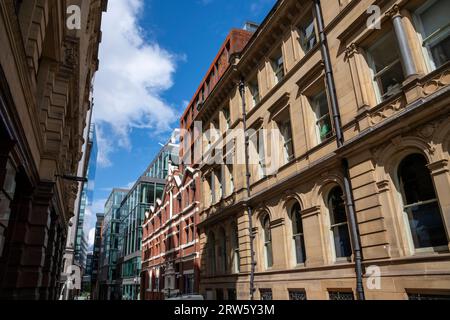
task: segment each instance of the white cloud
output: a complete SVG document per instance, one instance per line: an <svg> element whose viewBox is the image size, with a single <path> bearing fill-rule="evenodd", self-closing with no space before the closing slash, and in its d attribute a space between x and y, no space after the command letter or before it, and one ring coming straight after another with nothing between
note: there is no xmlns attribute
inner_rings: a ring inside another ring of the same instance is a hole
<svg viewBox="0 0 450 320"><path fill-rule="evenodd" d="M89 207L89 211L94 215L96 215L98 213L103 213L104 211L104 207L107 200L106 198L104 199L99 199L93 202L91 206Z"/></svg>
<svg viewBox="0 0 450 320"><path fill-rule="evenodd" d="M95 102L94 117L98 127L99 157L99 166L111 166L110 154L118 147L130 150L129 134L133 128L150 128L158 132L169 130L171 125L177 118L177 111L161 98L162 93L173 85L173 75L175 71L178 57L159 46L158 43L145 40L143 32L138 23L139 15L143 8L144 0L115 0L109 2L108 11L103 17L102 30L102 41L100 49L100 69L96 76L94 96Z"/></svg>
<svg viewBox="0 0 450 320"><path fill-rule="evenodd" d="M95 237L95 228L91 228L89 231L88 236L88 244L89 246L93 246L94 245Z"/></svg>

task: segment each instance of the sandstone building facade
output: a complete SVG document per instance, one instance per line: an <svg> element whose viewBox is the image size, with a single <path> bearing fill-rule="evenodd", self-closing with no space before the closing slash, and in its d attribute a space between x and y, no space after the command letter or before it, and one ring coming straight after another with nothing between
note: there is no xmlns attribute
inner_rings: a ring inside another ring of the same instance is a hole
<svg viewBox="0 0 450 320"><path fill-rule="evenodd" d="M202 142L204 158L199 167L202 179L200 209L201 293L211 299L284 299L421 299L448 298L450 291L450 177L449 158L450 136L450 33L449 2L444 0L313 0L279 0L242 52L231 59L232 66L223 75L214 90L199 108L195 119L202 122L206 138ZM248 130L247 140L241 135L226 139L235 129ZM379 286L368 281L373 271L381 274ZM233 163L215 164L207 159L232 158ZM381 9L379 19L371 19L371 5ZM238 150L244 144L248 157Z"/></svg>
<svg viewBox="0 0 450 320"><path fill-rule="evenodd" d="M58 279L61 273L62 257L69 221L74 214L74 205L78 184L73 178L77 173L77 167L82 155L83 131L86 125L86 116L91 108L90 99L92 79L100 63L97 58L101 34L100 29L102 12L106 10L107 0L82 0L35 0L19 1L7 0L0 3L0 95L0 297L6 299L55 299L59 296ZM70 30L67 26L67 8L76 4L80 10L81 29Z"/></svg>

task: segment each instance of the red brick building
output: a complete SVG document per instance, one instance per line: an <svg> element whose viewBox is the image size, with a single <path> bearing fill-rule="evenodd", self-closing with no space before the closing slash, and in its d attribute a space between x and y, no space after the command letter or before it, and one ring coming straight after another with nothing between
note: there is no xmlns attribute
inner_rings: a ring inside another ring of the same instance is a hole
<svg viewBox="0 0 450 320"><path fill-rule="evenodd" d="M194 121L201 106L208 96L213 91L225 72L230 66L230 59L237 53L241 52L250 39L253 33L249 31L241 29L233 29L227 37L209 68L206 74L194 95L188 106L181 117L180 126L181 131L180 140L180 158L183 163L195 167L196 163L196 159L194 159L194 143L199 138L198 135L194 130Z"/></svg>
<svg viewBox="0 0 450 320"><path fill-rule="evenodd" d="M245 30L233 29L227 37L181 118L180 125L181 130L180 141L180 166L171 168L162 199L158 199L157 204L146 217L143 226L142 255L142 276L141 297L145 300L160 300L170 296L190 294L199 292L200 258L200 247L197 226L199 222L198 210L200 197L200 177L194 155L194 144L199 137L194 131L194 120L202 104L213 90L225 72L230 66L230 59L244 48L252 36L252 32Z"/></svg>
<svg viewBox="0 0 450 320"><path fill-rule="evenodd" d="M146 300L159 300L171 296L176 296L184 294L192 294L198 292L199 278L199 245L196 228L198 220L197 199L196 195L198 188L197 170L187 167L183 174L175 167L171 167L162 200L158 199L156 204L147 215L143 227L142 262L142 277L141 296Z"/></svg>

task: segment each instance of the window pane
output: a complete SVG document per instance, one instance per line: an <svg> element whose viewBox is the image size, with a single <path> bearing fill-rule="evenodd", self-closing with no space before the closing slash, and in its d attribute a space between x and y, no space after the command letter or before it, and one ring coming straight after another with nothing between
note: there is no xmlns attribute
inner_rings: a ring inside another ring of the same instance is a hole
<svg viewBox="0 0 450 320"><path fill-rule="evenodd" d="M271 300L273 299L272 294L272 290L270 289L260 289L260 292L261 300Z"/></svg>
<svg viewBox="0 0 450 320"><path fill-rule="evenodd" d="M329 114L329 110L327 97L325 92L322 92L313 98L313 105L317 123L316 122L319 138L319 142L321 142L330 137L331 137L332 133L331 119Z"/></svg>
<svg viewBox="0 0 450 320"><path fill-rule="evenodd" d="M330 193L328 201L328 206L330 214L330 218L331 230L333 234L333 238L335 247L335 253L337 258L345 257L349 257L352 253L346 213L344 200L343 199L343 193L341 187L335 187Z"/></svg>
<svg viewBox="0 0 450 320"><path fill-rule="evenodd" d="M222 229L220 237L221 235L220 251L221 267L221 271L224 272L227 270L227 255L226 238L225 233Z"/></svg>
<svg viewBox="0 0 450 320"><path fill-rule="evenodd" d="M320 141L323 141L328 138L332 136L331 121L330 116L328 115L326 116L320 120L319 120L317 124L320 136Z"/></svg>
<svg viewBox="0 0 450 320"><path fill-rule="evenodd" d="M224 294L222 289L216 289L216 300L223 301L224 299Z"/></svg>
<svg viewBox="0 0 450 320"><path fill-rule="evenodd" d="M437 201L436 202L413 207L406 209L407 213L412 235L413 241L416 248L423 248L447 245L447 239L443 225L440 210Z"/></svg>
<svg viewBox="0 0 450 320"><path fill-rule="evenodd" d="M231 301L237 300L237 296L236 289L228 289L228 300L233 300Z"/></svg>
<svg viewBox="0 0 450 320"><path fill-rule="evenodd" d="M285 158L286 162L292 160L293 158L293 152L292 133L291 122L289 121L285 121L281 126L281 133L283 138Z"/></svg>
<svg viewBox="0 0 450 320"><path fill-rule="evenodd" d="M352 292L345 292L331 291L330 290L329 295L330 300L354 300L354 296Z"/></svg>
<svg viewBox="0 0 450 320"><path fill-rule="evenodd" d="M419 15L422 21L425 34L425 38L426 38L433 34L433 33L449 24L450 1L446 0L440 0L435 2L430 6L422 13Z"/></svg>
<svg viewBox="0 0 450 320"><path fill-rule="evenodd" d="M305 263L306 259L304 237L301 235L296 235L298 236L294 236L294 240L296 253L296 260L297 264Z"/></svg>
<svg viewBox="0 0 450 320"><path fill-rule="evenodd" d="M268 216L266 216L263 223L264 233L264 246L265 250L266 266L268 268L272 267L273 263L272 248L272 243L270 225L270 220Z"/></svg>
<svg viewBox="0 0 450 320"><path fill-rule="evenodd" d="M350 257L352 254L349 233L347 224L343 225L341 225L333 228L333 232L335 248L336 256L337 258Z"/></svg>
<svg viewBox="0 0 450 320"><path fill-rule="evenodd" d="M330 214L331 224L333 225L345 222L347 222L347 219L343 197L343 193L341 188L337 187L338 188L334 188L330 194L329 199L330 210L331 216Z"/></svg>
<svg viewBox="0 0 450 320"><path fill-rule="evenodd" d="M378 83L379 83L382 96L383 99L386 99L396 94L401 91L401 85L404 78L402 66L399 60L398 62L393 65L381 75L377 79Z"/></svg>
<svg viewBox="0 0 450 320"><path fill-rule="evenodd" d="M390 33L374 45L369 51L373 61L375 69L375 73L382 71L385 67L391 64L396 60L399 59L397 42L393 33Z"/></svg>
<svg viewBox="0 0 450 320"><path fill-rule="evenodd" d="M369 53L372 59L372 67L375 78L374 80L377 84L379 88L381 96L383 100L399 92L401 85L405 78L404 75L398 52L398 46L395 37L392 33L390 33L373 46L369 49Z"/></svg>
<svg viewBox="0 0 450 320"><path fill-rule="evenodd" d="M276 83L280 82L283 79L284 75L284 63L282 54L280 51L272 60L272 65L274 73L275 73Z"/></svg>
<svg viewBox="0 0 450 320"><path fill-rule="evenodd" d="M253 102L253 107L257 105L260 101L259 90L258 81L257 79L253 79L255 80L249 82L249 88L252 96Z"/></svg>
<svg viewBox="0 0 450 320"><path fill-rule="evenodd" d="M426 159L420 154L414 154L405 158L401 163L399 167L399 176L405 209L409 223L414 244L416 248L432 247L446 245L448 241L445 231L439 206L437 200L432 180L428 168L426 167L427 163Z"/></svg>
<svg viewBox="0 0 450 320"><path fill-rule="evenodd" d="M434 61L437 68L441 66L445 63L450 60L450 35L448 35L445 39L438 43L430 46L430 50Z"/></svg>
<svg viewBox="0 0 450 320"><path fill-rule="evenodd" d="M266 242L271 240L270 227L270 221L268 217L266 217L264 221L264 239Z"/></svg>
<svg viewBox="0 0 450 320"><path fill-rule="evenodd" d="M300 26L299 28L300 34L300 42L301 46L305 53L309 52L314 46L317 42L315 32L315 27L313 18L311 17L305 24Z"/></svg>
<svg viewBox="0 0 450 320"><path fill-rule="evenodd" d="M415 294L409 293L408 296L409 300L450 300L450 294L427 294L413 293Z"/></svg>
<svg viewBox="0 0 450 320"><path fill-rule="evenodd" d="M427 163L426 159L421 154L414 154L405 158L401 163L399 167L399 176L404 192L406 205L412 204L423 201L431 200L436 198L436 196L434 188L428 168L426 167Z"/></svg>
<svg viewBox="0 0 450 320"><path fill-rule="evenodd" d="M307 300L306 293L305 291L301 290L290 290L289 293L289 300Z"/></svg>
<svg viewBox="0 0 450 320"><path fill-rule="evenodd" d="M315 111L317 119L320 119L324 116L328 114L329 114L328 103L327 97L325 92L322 92L316 96L314 100L315 100Z"/></svg>
<svg viewBox="0 0 450 320"><path fill-rule="evenodd" d="M269 268L273 266L272 248L272 244L271 242L267 242L265 248L266 246L266 257L267 267Z"/></svg>
<svg viewBox="0 0 450 320"><path fill-rule="evenodd" d="M303 233L302 221L300 209L300 205L297 203L296 203L293 208L292 211L292 221L293 233L294 235L297 234Z"/></svg>

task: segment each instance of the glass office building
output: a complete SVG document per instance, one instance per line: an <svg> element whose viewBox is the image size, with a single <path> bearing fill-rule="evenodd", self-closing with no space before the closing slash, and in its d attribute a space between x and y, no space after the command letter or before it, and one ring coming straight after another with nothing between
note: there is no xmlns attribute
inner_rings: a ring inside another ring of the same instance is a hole
<svg viewBox="0 0 450 320"><path fill-rule="evenodd" d="M97 143L96 133L94 124L92 124L89 131L87 149L88 164L86 167L86 171L84 176L89 180L83 184L80 200L79 211L77 223L75 243L74 258L75 263L82 267L83 271L86 267L86 264L88 248L88 242L87 238L88 234L87 225L85 225L85 216L87 208L92 205L94 193L95 180L98 150Z"/></svg>
<svg viewBox="0 0 450 320"><path fill-rule="evenodd" d="M99 276L98 277L100 286L99 291L99 298L102 300L120 300L120 270L118 270L119 245L120 229L121 216L120 213L120 205L130 190L124 189L113 189L105 205L105 211L103 221L102 236L102 240L100 256Z"/></svg>
<svg viewBox="0 0 450 320"><path fill-rule="evenodd" d="M179 131L175 130L169 141L161 149L159 153L138 180L126 196L123 201L120 208L120 215L121 217L119 246L121 255L119 261L121 271L122 299L127 300L139 300L141 263L142 223L145 217L145 213L156 203L156 199L161 199L169 170L170 163L174 164L178 164L179 150Z"/></svg>
<svg viewBox="0 0 450 320"><path fill-rule="evenodd" d="M98 278L100 262L101 257L102 241L102 233L103 221L104 217L103 213L97 213L96 216L95 234L93 250L92 265L91 270L92 268L91 283L91 295L92 299L99 300L99 291Z"/></svg>

